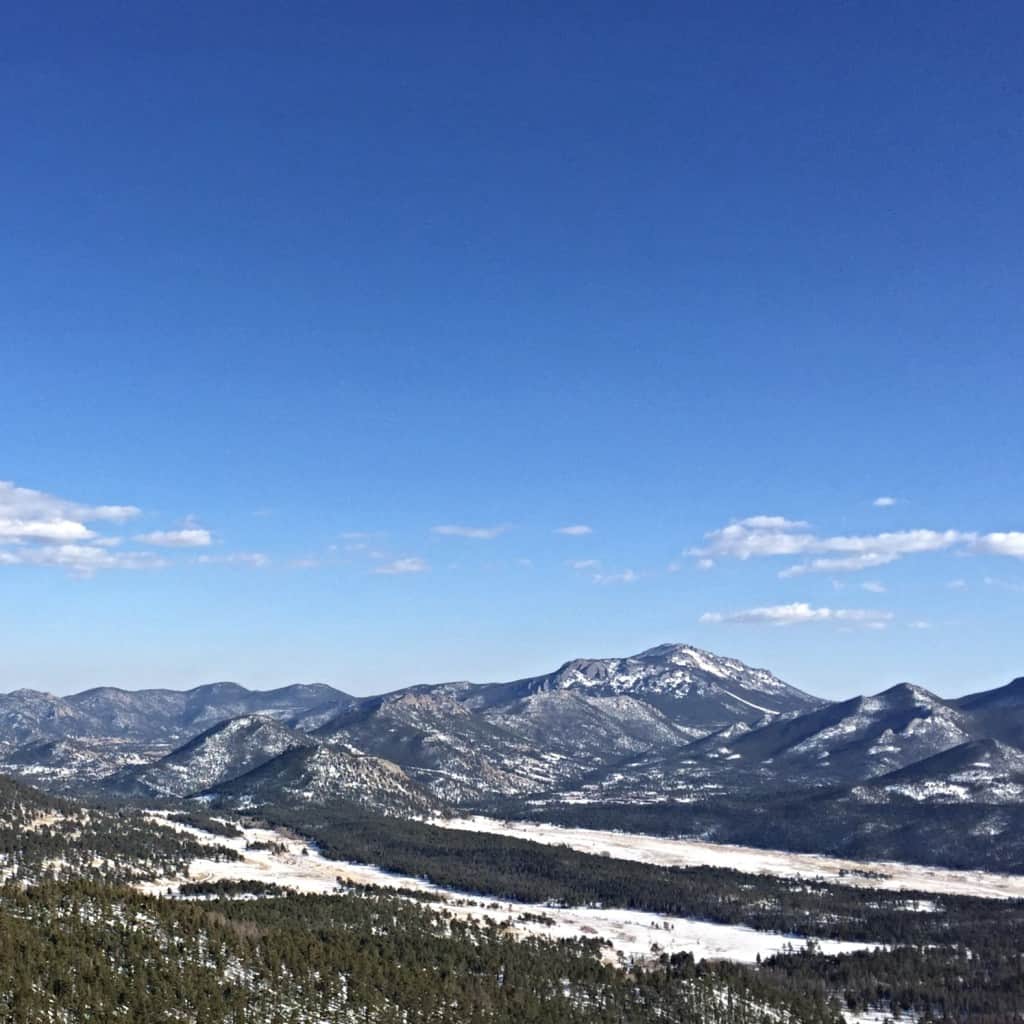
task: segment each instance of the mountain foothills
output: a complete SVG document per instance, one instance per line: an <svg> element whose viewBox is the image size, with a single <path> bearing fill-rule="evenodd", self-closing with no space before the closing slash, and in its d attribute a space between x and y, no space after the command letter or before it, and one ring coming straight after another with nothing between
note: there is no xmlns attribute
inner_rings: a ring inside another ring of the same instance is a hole
<svg viewBox="0 0 1024 1024"><path fill-rule="evenodd" d="M947 701L917 686L899 684L874 695L831 703L796 689L766 671L686 645L664 644L626 658L573 660L545 675L501 683L458 682L416 686L360 699L323 684L254 692L225 681L187 691L94 689L63 698L26 690L0 696L0 771L55 791L146 802L189 799L224 808L249 809L269 804L327 806L340 800L401 817L469 810L811 850L1024 870L1024 839L1017 840L1024 733L1024 678L997 689ZM811 827L804 812L812 799L824 818ZM953 841L935 841L947 828Z"/></svg>

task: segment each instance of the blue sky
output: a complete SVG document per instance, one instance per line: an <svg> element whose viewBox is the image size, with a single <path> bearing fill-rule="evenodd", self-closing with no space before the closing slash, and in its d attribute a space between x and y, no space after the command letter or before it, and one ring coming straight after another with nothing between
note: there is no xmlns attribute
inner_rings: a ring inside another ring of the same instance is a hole
<svg viewBox="0 0 1024 1024"><path fill-rule="evenodd" d="M256 687L319 679L359 693L441 678L503 679L548 670L569 657L627 654L666 640L690 642L770 668L797 685L836 698L910 679L951 695L1024 674L1024 487L1021 416L1024 238L1024 13L1018 4L744 4L552 5L108 4L5 7L0 74L0 290L0 687L185 686L227 677Z"/></svg>

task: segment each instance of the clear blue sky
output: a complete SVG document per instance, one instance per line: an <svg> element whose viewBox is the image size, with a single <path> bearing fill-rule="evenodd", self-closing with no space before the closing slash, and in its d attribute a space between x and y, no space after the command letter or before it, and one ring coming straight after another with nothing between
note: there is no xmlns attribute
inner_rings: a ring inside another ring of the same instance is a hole
<svg viewBox="0 0 1024 1024"><path fill-rule="evenodd" d="M501 679L547 670L569 657L625 654L672 639L739 656L823 695L842 696L908 679L954 694L1024 674L1024 380L1024 10L1019 3L543 4L96 3L6 4L0 34L0 481L0 679L0 689L31 686L65 692L96 684L185 686L227 677L256 687L319 679L359 693L443 678Z"/></svg>

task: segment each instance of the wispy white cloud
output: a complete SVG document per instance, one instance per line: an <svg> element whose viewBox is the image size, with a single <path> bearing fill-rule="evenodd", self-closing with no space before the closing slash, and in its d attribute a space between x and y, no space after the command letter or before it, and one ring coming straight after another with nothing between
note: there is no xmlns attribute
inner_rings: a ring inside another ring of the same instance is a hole
<svg viewBox="0 0 1024 1024"><path fill-rule="evenodd" d="M738 525L753 530L778 530L782 531L807 529L810 524L802 520L791 520L786 517L773 515L757 515L740 520Z"/></svg>
<svg viewBox="0 0 1024 1024"><path fill-rule="evenodd" d="M19 518L49 520L64 518L83 521L107 521L120 522L140 515L140 509L131 505L89 505L68 500L40 491L17 486L11 481L0 481L0 516Z"/></svg>
<svg viewBox="0 0 1024 1024"><path fill-rule="evenodd" d="M891 507L897 504L897 498L890 496L878 496L873 502L874 507L881 508Z"/></svg>
<svg viewBox="0 0 1024 1024"><path fill-rule="evenodd" d="M71 542L89 540L97 535L86 523L121 522L139 514L139 508L127 505L86 505L33 489L20 487L9 481L0 481L0 543L15 543L25 541Z"/></svg>
<svg viewBox="0 0 1024 1024"><path fill-rule="evenodd" d="M834 622L863 625L873 628L883 628L893 617L892 612L863 609L834 609L826 607L814 607L805 602L794 602L788 604L758 607L732 612L705 612L698 620L703 623L771 624L781 626L815 622Z"/></svg>
<svg viewBox="0 0 1024 1024"><path fill-rule="evenodd" d="M0 522L0 541L17 542L29 540L64 541L87 540L96 536L95 532L86 527L83 523L65 519L42 520L4 519Z"/></svg>
<svg viewBox="0 0 1024 1024"><path fill-rule="evenodd" d="M593 581L598 584L629 584L635 582L640 578L638 573L631 569L626 569L617 573L606 574L596 573L593 577Z"/></svg>
<svg viewBox="0 0 1024 1024"><path fill-rule="evenodd" d="M558 528L555 532L568 536L583 536L593 534L593 529L589 525L581 524L576 524Z"/></svg>
<svg viewBox="0 0 1024 1024"><path fill-rule="evenodd" d="M508 531L509 527L505 525L501 525L489 527L476 527L454 524L432 526L432 533L442 536L449 536L482 540L491 540Z"/></svg>
<svg viewBox="0 0 1024 1024"><path fill-rule="evenodd" d="M599 569L601 565L600 560L594 559L582 559L569 561L566 565L575 570L582 571Z"/></svg>
<svg viewBox="0 0 1024 1024"><path fill-rule="evenodd" d="M393 575L398 575L422 573L429 570L429 564L423 559L419 557L407 557L397 559L386 564L375 567L372 571L374 574Z"/></svg>
<svg viewBox="0 0 1024 1024"><path fill-rule="evenodd" d="M927 630L931 628L931 623L926 620L914 620L907 624L909 628L917 630Z"/></svg>
<svg viewBox="0 0 1024 1024"><path fill-rule="evenodd" d="M786 578L817 572L852 572L883 566L910 554L944 550L974 541L977 535L953 530L938 531L923 529L856 535L821 536L812 531L807 523L774 516L754 516L707 533L703 546L690 549L688 553L702 561L724 558L744 560L762 557L797 557L818 555L784 569L779 575Z"/></svg>
<svg viewBox="0 0 1024 1024"><path fill-rule="evenodd" d="M954 590L960 590L967 589L968 585L967 581L962 578L956 578L948 581L945 585L947 589Z"/></svg>
<svg viewBox="0 0 1024 1024"><path fill-rule="evenodd" d="M270 564L271 560L266 554L259 552L236 552L214 555L201 555L196 558L197 563L205 565L223 565L246 566L254 568L263 568Z"/></svg>
<svg viewBox="0 0 1024 1024"><path fill-rule="evenodd" d="M814 535L805 532L806 524L788 521L778 517L758 516L736 522L705 534L704 546L691 548L687 553L702 560L727 557L742 560L758 557L804 554Z"/></svg>
<svg viewBox="0 0 1024 1024"><path fill-rule="evenodd" d="M973 540L971 546L974 552L1019 558L1024 558L1024 531L1012 531L1010 532L995 532L982 535Z"/></svg>
<svg viewBox="0 0 1024 1024"><path fill-rule="evenodd" d="M157 568L166 563L150 552L112 552L120 543L119 537L101 535L92 526L119 523L137 516L140 510L133 505L88 505L29 488L20 487L9 481L0 481L0 564L62 568L74 575L87 577L100 570Z"/></svg>
<svg viewBox="0 0 1024 1024"><path fill-rule="evenodd" d="M174 530L159 530L137 535L135 539L141 542L161 547L189 548L206 547L212 545L212 536L209 530L203 528L190 526L182 529Z"/></svg>
<svg viewBox="0 0 1024 1024"><path fill-rule="evenodd" d="M898 560L902 556L892 552L866 552L862 554L831 558L817 558L789 567L778 574L781 579L794 578L810 573L825 572L855 572L884 566Z"/></svg>
<svg viewBox="0 0 1024 1024"><path fill-rule="evenodd" d="M862 590L873 593L885 593L887 589L884 584L877 581L867 581L860 584Z"/></svg>
<svg viewBox="0 0 1024 1024"><path fill-rule="evenodd" d="M151 552L139 551L111 551L108 546L97 544L84 544L67 543L54 545L19 546L12 549L0 549L0 565L50 567L62 568L76 576L88 577L101 570L137 570L161 568L168 564L165 560Z"/></svg>
<svg viewBox="0 0 1024 1024"><path fill-rule="evenodd" d="M957 553L1024 558L1024 531L979 533L975 531L916 529L859 535L819 535L805 522L774 516L755 516L735 522L706 534L703 545L689 549L687 554L698 559L698 565L705 566L716 559L731 558L743 561L754 558L769 557L803 558L779 572L780 578L792 578L819 572L855 572L885 566L910 555L956 549Z"/></svg>

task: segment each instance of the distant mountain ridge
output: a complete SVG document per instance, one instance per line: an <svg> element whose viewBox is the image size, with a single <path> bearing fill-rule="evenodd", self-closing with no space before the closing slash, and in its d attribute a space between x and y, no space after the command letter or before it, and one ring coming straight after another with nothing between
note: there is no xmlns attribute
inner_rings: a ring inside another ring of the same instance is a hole
<svg viewBox="0 0 1024 1024"><path fill-rule="evenodd" d="M576 788L559 794L559 799L589 803L646 803L703 800L717 796L857 786L906 771L939 772L945 770L944 754L979 744L999 744L1003 760L1019 748L1005 739L1021 737L1024 730L1024 688L1017 684L947 701L924 689L904 682L876 694L825 705L792 717L769 719L753 724L739 722L667 751L652 750L637 758L630 758L588 777ZM950 801L983 801L989 795L1014 793L1012 780L1001 789L996 785L945 786ZM856 791L858 798L879 801L896 790L865 788ZM945 784L938 778L926 785L921 776L922 791L938 793Z"/></svg>
<svg viewBox="0 0 1024 1024"><path fill-rule="evenodd" d="M862 821L870 806L1014 803L1024 791L1019 768L1024 742L1024 676L993 690L948 700L908 683L845 701L828 702L789 685L770 672L685 644L662 644L626 658L572 659L550 673L507 682L422 684L362 699L321 683L253 692L235 683L215 683L185 691L97 688L63 698L28 690L0 696L0 770L59 790L88 790L138 798L198 799L242 807L263 803L352 801L394 813L433 813L446 806L500 813L518 806L665 806L798 792L836 793L832 805Z"/></svg>
<svg viewBox="0 0 1024 1024"><path fill-rule="evenodd" d="M1018 747L1024 746L1024 675L999 688L972 694L954 700L949 703L969 718L975 731Z"/></svg>
<svg viewBox="0 0 1024 1024"><path fill-rule="evenodd" d="M98 687L63 697L32 690L20 690L0 695L0 749L16 747L25 743L74 738L119 737L138 743L179 742L219 722L246 714L271 714L284 720L323 708L335 710L353 699L346 693L324 684L299 684L266 691L250 690L232 682L217 682L182 691L163 689L128 690L114 687Z"/></svg>
<svg viewBox="0 0 1024 1024"><path fill-rule="evenodd" d="M414 783L397 765L371 757L342 744L329 747L267 715L244 715L217 724L151 764L123 768L100 782L103 792L143 798L200 798L206 802L243 808L262 803L322 803L340 799L386 811L424 814L438 810L442 803Z"/></svg>

